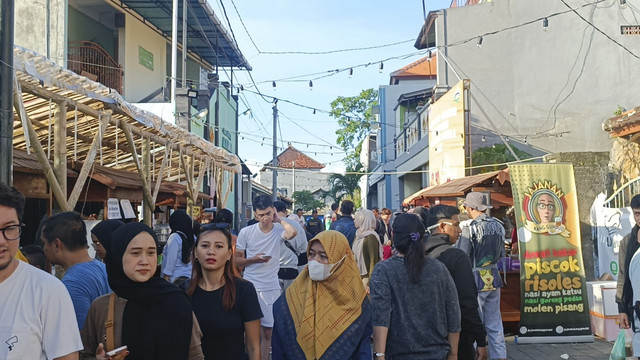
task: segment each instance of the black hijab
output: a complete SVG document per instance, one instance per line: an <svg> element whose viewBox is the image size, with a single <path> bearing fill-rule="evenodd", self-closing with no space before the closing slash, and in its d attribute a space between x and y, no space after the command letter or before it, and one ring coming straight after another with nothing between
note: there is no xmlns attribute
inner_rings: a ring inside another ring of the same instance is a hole
<svg viewBox="0 0 640 360"><path fill-rule="evenodd" d="M182 239L182 246L181 261L186 264L190 262L190 256L194 241L194 227L192 219L184 210L176 210L170 217L169 222L172 233L178 233Z"/></svg>
<svg viewBox="0 0 640 360"><path fill-rule="evenodd" d="M106 252L106 256L104 257L108 257L111 251L112 235L120 226L124 225L123 221L117 220L103 220L91 229L91 233L97 238L104 248ZM106 258L102 260L106 262Z"/></svg>
<svg viewBox="0 0 640 360"><path fill-rule="evenodd" d="M193 322L192 307L185 293L176 287L162 279L154 277L143 283L135 282L126 276L123 267L123 256L129 244L136 235L145 232L151 235L157 244L156 233L144 223L133 222L121 226L112 235L111 253L106 263L110 286L118 296L128 300L124 311L122 327L122 343L128 346L129 354L126 360L174 360L187 359L190 345Z"/></svg>

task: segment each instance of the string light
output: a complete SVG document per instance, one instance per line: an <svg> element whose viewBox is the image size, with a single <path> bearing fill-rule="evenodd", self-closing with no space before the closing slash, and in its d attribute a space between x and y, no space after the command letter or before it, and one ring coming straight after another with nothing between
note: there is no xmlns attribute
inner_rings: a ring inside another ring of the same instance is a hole
<svg viewBox="0 0 640 360"><path fill-rule="evenodd" d="M350 79L352 77L353 73L353 68L350 68L348 74Z"/></svg>
<svg viewBox="0 0 640 360"><path fill-rule="evenodd" d="M275 91L276 87L276 82L274 81L272 81L272 87Z"/></svg>
<svg viewBox="0 0 640 360"><path fill-rule="evenodd" d="M383 62L380 62L379 69L379 71L381 74L384 68L384 66Z"/></svg>
<svg viewBox="0 0 640 360"><path fill-rule="evenodd" d="M313 84L312 80L309 80L309 90L313 90Z"/></svg>
<svg viewBox="0 0 640 360"><path fill-rule="evenodd" d="M315 116L316 112L316 109L313 109L313 113Z"/></svg>
<svg viewBox="0 0 640 360"><path fill-rule="evenodd" d="M483 39L483 38L484 37L480 36L477 41L477 44L475 44L479 47L482 47Z"/></svg>
<svg viewBox="0 0 640 360"><path fill-rule="evenodd" d="M481 139L482 142L485 142L486 140L486 138L484 134Z"/></svg>
<svg viewBox="0 0 640 360"><path fill-rule="evenodd" d="M542 27L543 25L543 31L547 31L548 30L548 26L549 22L548 23L548 18L544 18L542 22L543 23Z"/></svg>
<svg viewBox="0 0 640 360"><path fill-rule="evenodd" d="M430 62L431 60L432 55L432 51L430 50L428 50L427 55L427 61Z"/></svg>

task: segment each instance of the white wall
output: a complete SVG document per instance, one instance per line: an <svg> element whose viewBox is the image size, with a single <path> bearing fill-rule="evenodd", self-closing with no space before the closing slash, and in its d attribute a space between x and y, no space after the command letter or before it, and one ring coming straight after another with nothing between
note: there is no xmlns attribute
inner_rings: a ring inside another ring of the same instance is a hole
<svg viewBox="0 0 640 360"><path fill-rule="evenodd" d="M125 34L125 40L124 83L123 93L128 102L137 102L164 85L166 80L168 82L166 71L167 44L166 40L134 17L126 13ZM138 59L139 46L153 53L154 65L154 70L152 71L139 64Z"/></svg>
<svg viewBox="0 0 640 360"><path fill-rule="evenodd" d="M485 110L500 132L520 141L528 134L527 142L547 152L588 151L605 151L611 148L611 142L601 126L602 122L612 116L618 105L629 108L639 105L637 85L640 81L640 72L636 71L639 61L570 11L556 16L550 16L569 9L557 0L521 1L497 0L488 3L444 10L444 16L438 17L436 30L439 47L448 43L449 47L440 49L450 60L457 73L462 77L471 79L470 91L478 100L470 105L473 124L486 128L492 128L478 107ZM619 27L630 22L637 25L638 12L629 6L622 8L617 0L583 8L576 11L611 37L635 53L640 54L639 36L622 36ZM484 35L482 46L478 48L476 38L464 44L454 45L468 39L546 16L550 17L548 31L543 31L541 21L492 35ZM451 69L447 74L439 72L439 80L446 76L450 87L459 81ZM568 4L573 8L585 5L585 1L569 0ZM636 8L640 7L640 0L627 0ZM438 58L438 64L444 64L444 60ZM447 32L442 32L446 21ZM492 142L500 142L495 136Z"/></svg>

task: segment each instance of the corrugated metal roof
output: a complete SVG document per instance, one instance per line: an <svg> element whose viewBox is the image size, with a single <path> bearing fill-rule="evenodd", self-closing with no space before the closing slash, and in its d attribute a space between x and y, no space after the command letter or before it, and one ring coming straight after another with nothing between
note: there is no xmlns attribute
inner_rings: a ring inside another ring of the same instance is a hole
<svg viewBox="0 0 640 360"><path fill-rule="evenodd" d="M463 196L473 187L490 179L494 178L502 184L509 180L508 170L500 170L491 172L455 179L443 184L438 185L425 188L417 192L406 198L403 202L403 204L410 204L417 199L436 197L446 197Z"/></svg>
<svg viewBox="0 0 640 360"><path fill-rule="evenodd" d="M225 67L240 67L248 70L252 69L235 42L232 35L226 30L209 5L206 0L188 0L187 17L187 27L188 49L199 55L210 64ZM172 0L121 0L122 7L136 12L164 33L166 37L171 37L172 31ZM179 13L178 39L182 40L182 3L180 2Z"/></svg>

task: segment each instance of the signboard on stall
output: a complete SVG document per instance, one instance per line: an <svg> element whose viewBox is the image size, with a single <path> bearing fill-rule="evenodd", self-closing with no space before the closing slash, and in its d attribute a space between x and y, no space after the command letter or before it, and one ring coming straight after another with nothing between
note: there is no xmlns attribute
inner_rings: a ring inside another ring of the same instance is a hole
<svg viewBox="0 0 640 360"><path fill-rule="evenodd" d="M131 219L136 218L136 215L130 202L128 199L121 199L120 202L124 215L125 220L126 219Z"/></svg>
<svg viewBox="0 0 640 360"><path fill-rule="evenodd" d="M121 215L119 202L117 198L109 198L107 201L107 219L121 219L122 217Z"/></svg>
<svg viewBox="0 0 640 360"><path fill-rule="evenodd" d="M620 245L624 237L630 233L635 223L632 212L631 207L619 208L610 208L605 206L605 202L606 198L605 194L599 194L594 201L591 208L591 221L593 237L597 240L597 246L595 266L595 274L597 279L608 273L613 279L617 279L619 268L618 258Z"/></svg>
<svg viewBox="0 0 640 360"><path fill-rule="evenodd" d="M439 185L457 178L465 177L465 92L468 88L468 80L462 80L429 107L428 114L429 140L429 161L430 185Z"/></svg>
<svg viewBox="0 0 640 360"><path fill-rule="evenodd" d="M509 166L519 243L521 294L521 315L517 342L523 343L592 342L593 338L591 331L588 300L582 252L576 190L572 164L528 164Z"/></svg>

